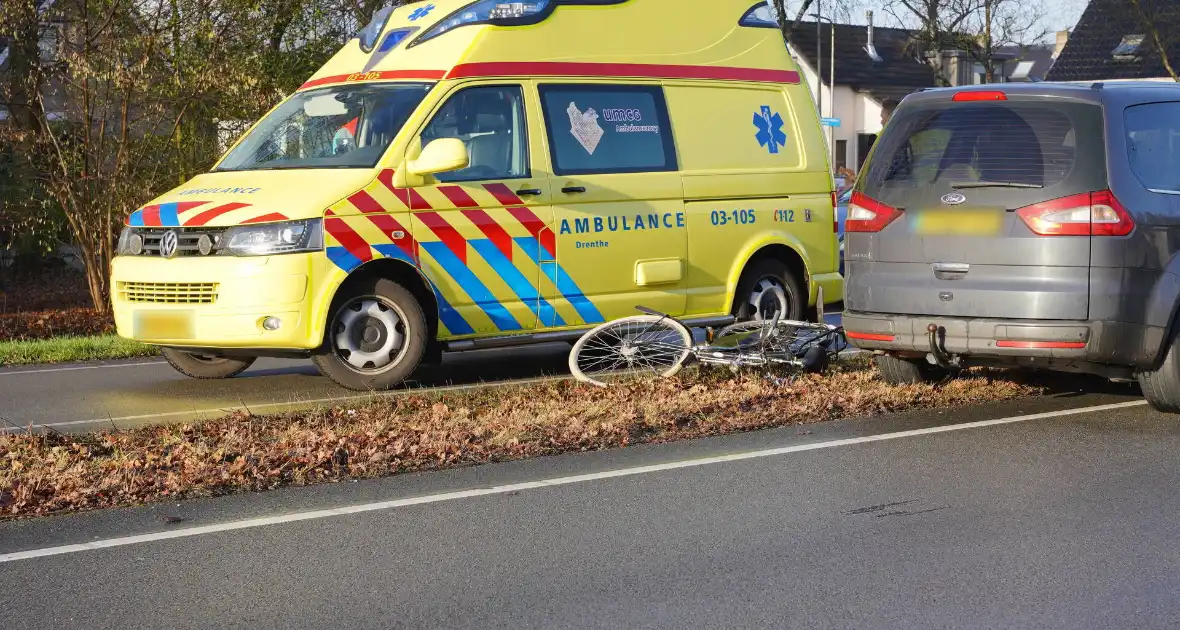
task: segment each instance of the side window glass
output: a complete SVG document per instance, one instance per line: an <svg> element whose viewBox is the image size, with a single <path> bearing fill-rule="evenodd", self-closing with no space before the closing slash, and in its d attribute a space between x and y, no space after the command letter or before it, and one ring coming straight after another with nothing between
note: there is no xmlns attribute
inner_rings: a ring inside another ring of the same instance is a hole
<svg viewBox="0 0 1180 630"><path fill-rule="evenodd" d="M656 86L543 85L541 94L554 170L557 175L673 171L678 169L673 137L662 89Z"/></svg>
<svg viewBox="0 0 1180 630"><path fill-rule="evenodd" d="M1152 190L1175 192L1180 191L1180 103L1156 103L1129 107L1124 113L1129 166L1145 187Z"/></svg>
<svg viewBox="0 0 1180 630"><path fill-rule="evenodd" d="M466 144L470 159L469 165L465 169L434 175L439 182L456 182L501 179L520 179L530 177L527 147L527 135L521 87L517 86L470 87L454 94L435 115L422 133L423 146L439 138L458 138Z"/></svg>

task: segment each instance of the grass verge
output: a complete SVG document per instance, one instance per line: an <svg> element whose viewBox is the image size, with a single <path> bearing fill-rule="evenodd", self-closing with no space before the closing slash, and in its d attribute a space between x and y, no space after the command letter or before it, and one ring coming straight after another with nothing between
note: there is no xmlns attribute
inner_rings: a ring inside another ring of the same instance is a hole
<svg viewBox="0 0 1180 630"><path fill-rule="evenodd" d="M157 348L112 335L85 337L62 337L47 339L16 341L0 341L0 366L116 359L150 356L158 354Z"/></svg>
<svg viewBox="0 0 1180 630"><path fill-rule="evenodd" d="M271 416L234 415L200 424L160 426L78 435L16 433L0 434L0 518L41 515L310 484L501 461L561 453L676 440L919 408L950 407L1040 394L1040 386L969 375L941 386L887 386L866 360L855 360L821 376L768 377L695 370L673 379L629 383L602 390L566 381L527 386L379 399L361 405Z"/></svg>

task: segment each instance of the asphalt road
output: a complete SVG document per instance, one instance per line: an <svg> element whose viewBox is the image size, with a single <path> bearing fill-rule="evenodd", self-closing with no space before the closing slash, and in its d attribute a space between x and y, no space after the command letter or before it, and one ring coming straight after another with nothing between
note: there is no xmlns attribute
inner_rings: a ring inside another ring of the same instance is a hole
<svg viewBox="0 0 1180 630"><path fill-rule="evenodd" d="M320 375L310 361L262 359L238 377L224 380L195 380L178 373L161 359L32 367L0 368L0 416L9 428L44 424L63 431L83 431L116 426L122 428L157 422L189 420L221 415L228 409L246 408L256 412L275 412L287 408L348 398L366 398L372 394L343 389ZM567 374L568 344L547 344L510 350L473 351L448 355L440 367L422 368L401 390L478 385Z"/></svg>
<svg viewBox="0 0 1180 630"><path fill-rule="evenodd" d="M270 412L351 398L365 398L371 395L342 389L320 375L310 361L263 359L234 379L210 381L189 379L160 359L98 363L0 368L0 430L15 430L33 425L46 425L68 433L115 427L124 428L153 423L186 421L223 415L227 410L244 408L256 412ZM472 351L445 355L442 366L423 368L399 390L473 386L567 376L570 344L556 343L505 349ZM839 324L838 312L827 317L830 323Z"/></svg>
<svg viewBox="0 0 1180 630"><path fill-rule="evenodd" d="M34 628L771 628L1124 628L1173 628L1180 625L1180 466L1180 423L1150 411L1128 389L1102 394L1065 395L938 413L918 413L415 475L32 521L0 523L0 609L5 629Z"/></svg>

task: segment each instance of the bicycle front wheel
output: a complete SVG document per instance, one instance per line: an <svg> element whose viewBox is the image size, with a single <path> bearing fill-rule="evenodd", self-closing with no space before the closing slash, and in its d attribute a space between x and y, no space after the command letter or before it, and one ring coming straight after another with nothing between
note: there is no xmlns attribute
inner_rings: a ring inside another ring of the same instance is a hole
<svg viewBox="0 0 1180 630"><path fill-rule="evenodd" d="M659 377L670 377L679 371L688 355L692 344L692 333L683 325L671 318L648 315L637 315L610 321L588 331L574 345L569 358L570 371L577 380L603 387L611 380L634 375L649 375Z"/></svg>

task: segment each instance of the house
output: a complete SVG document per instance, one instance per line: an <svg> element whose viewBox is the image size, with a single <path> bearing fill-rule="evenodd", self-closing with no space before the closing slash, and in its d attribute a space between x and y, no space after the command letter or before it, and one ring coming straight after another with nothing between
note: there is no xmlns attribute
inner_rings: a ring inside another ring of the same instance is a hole
<svg viewBox="0 0 1180 630"><path fill-rule="evenodd" d="M1045 82L1048 72L1055 63L1056 57L1064 43L1059 34L1059 43L1055 45L1005 46L998 48L994 56L996 63L995 82ZM984 83L986 75L982 64L976 63L972 68L974 83Z"/></svg>
<svg viewBox="0 0 1180 630"><path fill-rule="evenodd" d="M1165 67L1162 57L1147 39L1141 19L1125 0L1091 0L1087 6L1047 77L1051 81L1173 80ZM1180 72L1180 39L1175 34L1180 26L1180 4L1173 0L1139 0L1144 16L1154 23L1163 40L1174 69Z"/></svg>
<svg viewBox="0 0 1180 630"><path fill-rule="evenodd" d="M826 22L818 22L801 21L792 34L792 54L799 63L801 71L819 105L821 117L839 119L839 126L830 129L835 147L832 169L849 168L857 172L881 129L881 106L883 101L890 98L898 100L916 90L935 86L933 68L910 49L911 33L905 29L873 27L870 14L868 26L835 23L835 90L830 85L832 50L832 23ZM817 81L817 66L822 77Z"/></svg>
<svg viewBox="0 0 1180 630"><path fill-rule="evenodd" d="M839 119L839 125L831 130L835 147L832 169L848 168L858 171L881 128L881 106L885 99L900 100L914 91L935 86L936 65L952 85L986 83L986 70L965 51L945 51L929 60L912 45L913 33L905 29L874 27L871 12L867 12L868 25L835 24L835 89L831 90L832 24L820 21L817 35L817 22L800 22L792 36L792 53L800 63L802 72L820 107L822 117ZM1059 45L1003 46L993 53L995 82L1019 82L1040 81L1044 79L1063 43L1059 34ZM817 65L822 76L817 80Z"/></svg>

